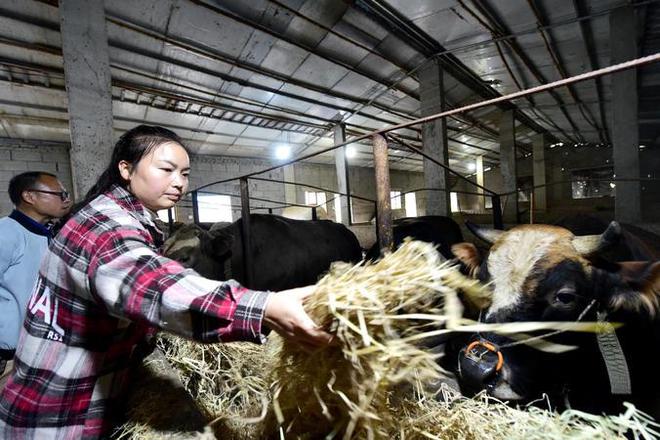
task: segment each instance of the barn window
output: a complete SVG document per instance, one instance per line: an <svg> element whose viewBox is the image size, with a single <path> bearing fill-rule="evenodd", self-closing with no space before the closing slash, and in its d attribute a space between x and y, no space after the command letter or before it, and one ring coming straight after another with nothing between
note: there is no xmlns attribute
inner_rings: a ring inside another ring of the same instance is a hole
<svg viewBox="0 0 660 440"><path fill-rule="evenodd" d="M571 172L572 188L572 199L596 198L609 196L614 198L616 184L611 180L614 176L613 171L613 167L601 167L592 169L575 170Z"/></svg>
<svg viewBox="0 0 660 440"><path fill-rule="evenodd" d="M222 195L200 192L198 193L199 219L200 222L207 222L211 223L216 222L232 222L233 220L231 202L231 197L226 195Z"/></svg>
<svg viewBox="0 0 660 440"><path fill-rule="evenodd" d="M401 196L401 192L399 191L392 191L390 192L391 198L391 209L401 209L402 207Z"/></svg>
<svg viewBox="0 0 660 440"><path fill-rule="evenodd" d="M336 195L334 199L334 201L335 219L337 223L341 223L342 222L341 201L341 196L337 195Z"/></svg>
<svg viewBox="0 0 660 440"><path fill-rule="evenodd" d="M415 193L406 193L405 196L405 208L406 216L409 217L417 217L417 212L416 197Z"/></svg>
<svg viewBox="0 0 660 440"><path fill-rule="evenodd" d="M460 211L458 199L458 194L455 192L450 192L450 206L451 212L458 212Z"/></svg>
<svg viewBox="0 0 660 440"><path fill-rule="evenodd" d="M325 192L317 192L305 191L305 204L311 206L318 206L326 204L326 196Z"/></svg>
<svg viewBox="0 0 660 440"><path fill-rule="evenodd" d="M157 211L157 215L160 220L166 223L170 222L169 221L168 214L168 210L166 209L162 209L164 210ZM172 209L172 217L173 221L177 221L177 209L173 208Z"/></svg>

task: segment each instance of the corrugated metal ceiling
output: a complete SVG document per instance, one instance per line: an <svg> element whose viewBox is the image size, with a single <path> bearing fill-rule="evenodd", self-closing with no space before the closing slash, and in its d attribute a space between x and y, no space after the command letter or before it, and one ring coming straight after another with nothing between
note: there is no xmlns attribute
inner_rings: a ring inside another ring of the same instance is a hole
<svg viewBox="0 0 660 440"><path fill-rule="evenodd" d="M332 144L332 126L338 119L345 122L350 136L419 117L419 86L416 70L434 55L453 72L446 80L447 104L456 107L609 65L609 11L630 3L623 0L554 1L550 0L481 1L465 0L253 0L248 2L237 0L106 0L106 13L113 86L113 109L117 134L138 122L162 124L177 130L199 153L271 157L277 143L290 143L297 154L312 153ZM68 141L67 107L56 1L6 0L0 6L0 137ZM531 136L543 131L562 142L608 143L610 103L609 79L604 77L515 102L518 109L517 138L520 155L531 151ZM484 154L488 165L498 164L498 126L501 108L491 107L448 119L451 165L463 173L478 154ZM640 70L640 140L645 144L659 143L657 102L660 98L660 66L647 66ZM656 53L660 47L660 9L656 1L634 2L639 18L640 53ZM421 162L402 149L392 167L421 170ZM361 145L352 163L370 166L369 145ZM400 139L421 146L419 129L400 130ZM331 154L313 160L333 164Z"/></svg>

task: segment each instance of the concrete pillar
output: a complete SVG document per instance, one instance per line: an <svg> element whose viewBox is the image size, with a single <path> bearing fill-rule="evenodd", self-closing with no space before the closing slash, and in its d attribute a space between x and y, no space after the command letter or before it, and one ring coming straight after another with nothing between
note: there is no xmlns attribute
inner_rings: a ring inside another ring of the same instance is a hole
<svg viewBox="0 0 660 440"><path fill-rule="evenodd" d="M548 143L547 135L539 134L533 137L533 152L532 156L533 160L533 186L546 185L546 172L545 149ZM534 189L534 209L541 211L545 211L547 208L547 191L546 187L542 187Z"/></svg>
<svg viewBox="0 0 660 440"><path fill-rule="evenodd" d="M434 59L425 64L419 71L421 116L426 116L440 112L446 109L444 96L443 79L444 72L438 61ZM426 204L426 215L442 215L447 216L451 214L450 207L449 184L448 174L446 170L425 158L423 162L425 187L430 188L442 188L446 191L427 191ZM431 157L443 164L448 165L448 145L446 120L445 118L422 124L422 133L423 151Z"/></svg>
<svg viewBox="0 0 660 440"><path fill-rule="evenodd" d="M517 186L516 152L515 139L515 122L513 109L502 112L500 123L500 169L502 176L503 185L502 192L506 194L512 192L514 193L507 195L502 198L504 223L517 223L518 201L518 196L516 192Z"/></svg>
<svg viewBox="0 0 660 440"><path fill-rule="evenodd" d="M348 167L346 156L346 146L334 150L335 152L335 161L337 180L337 187L339 192L344 193L348 193L349 188ZM347 197L340 196L341 216L341 220L342 224L349 225L349 201ZM337 124L334 128L334 142L336 145L345 141L345 124Z"/></svg>
<svg viewBox="0 0 660 440"><path fill-rule="evenodd" d="M483 155L481 155L476 157L476 180L478 185L484 188L484 174ZM485 198L483 197L484 191L482 188L477 187L476 191L479 194L477 202L477 206L478 212L485 212Z"/></svg>
<svg viewBox="0 0 660 440"><path fill-rule="evenodd" d="M60 0L59 9L65 79L68 101L69 125L71 141L70 154L74 196L79 201L96 181L109 162L113 144L113 128L111 90L111 79L104 7L104 0Z"/></svg>
<svg viewBox="0 0 660 440"><path fill-rule="evenodd" d="M614 174L617 178L640 179L638 110L637 69L629 69L624 71L612 74L611 82L612 94L612 120L610 125L611 129L613 148ZM610 35L611 65L636 58L638 53L636 41L637 37L636 16L634 8L629 6L624 8L617 8L610 14ZM639 182L616 182L615 209L615 219L619 221L633 223L641 221L641 195Z"/></svg>
<svg viewBox="0 0 660 440"><path fill-rule="evenodd" d="M285 184L285 200L287 204L297 203L297 186L293 185L289 185ZM283 167L284 181L289 182L295 182L295 171L294 164Z"/></svg>

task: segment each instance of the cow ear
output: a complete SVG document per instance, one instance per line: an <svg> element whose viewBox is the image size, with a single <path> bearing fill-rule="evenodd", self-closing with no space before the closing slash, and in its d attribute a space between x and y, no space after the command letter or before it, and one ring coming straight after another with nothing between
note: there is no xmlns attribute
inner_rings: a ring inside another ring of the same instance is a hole
<svg viewBox="0 0 660 440"><path fill-rule="evenodd" d="M475 245L471 243L464 242L452 245L451 250L454 255L464 266L467 270L469 275L476 278L481 262L481 257L479 252Z"/></svg>
<svg viewBox="0 0 660 440"><path fill-rule="evenodd" d="M607 290L610 291L607 303L610 310L623 310L635 312L646 312L653 319L660 311L660 261L654 262L629 262L617 263L618 271L614 275L616 278L614 288Z"/></svg>
<svg viewBox="0 0 660 440"><path fill-rule="evenodd" d="M231 254L232 249L234 242L234 234L227 230L229 228L225 228L216 230L208 232L210 239L208 242L207 252L213 255L217 259L224 258Z"/></svg>

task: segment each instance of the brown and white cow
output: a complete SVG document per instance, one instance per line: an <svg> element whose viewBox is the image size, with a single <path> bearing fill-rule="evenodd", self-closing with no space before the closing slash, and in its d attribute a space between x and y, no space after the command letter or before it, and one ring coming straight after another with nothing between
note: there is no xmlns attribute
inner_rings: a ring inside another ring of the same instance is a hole
<svg viewBox="0 0 660 440"><path fill-rule="evenodd" d="M621 227L613 221L602 235L577 236L562 227L545 225L523 225L504 231L470 227L477 236L491 244L489 253L483 258L472 243L455 244L451 249L469 273L487 283L491 290L491 303L482 313L482 321L493 323L529 321L595 321L599 318L624 324L615 332L617 338L598 336L592 333L564 332L548 337L550 341L578 348L558 354L541 351L501 335L487 333L473 336L452 353L449 349L447 356L449 362L458 362L458 379L463 392L470 395L485 389L490 395L505 401L522 403L540 399L544 394L559 407L569 406L595 412L615 412L621 410L621 402L630 401L658 417L660 413L660 355L660 261L612 262L599 259L598 254L621 239Z"/></svg>

